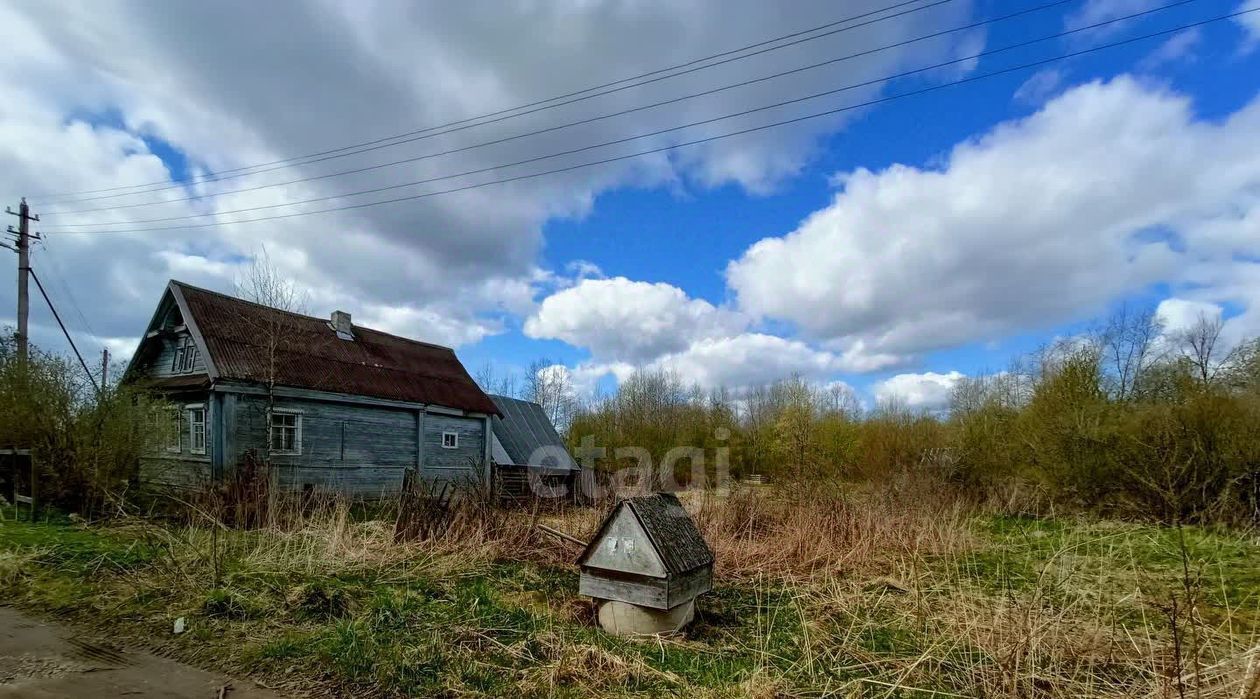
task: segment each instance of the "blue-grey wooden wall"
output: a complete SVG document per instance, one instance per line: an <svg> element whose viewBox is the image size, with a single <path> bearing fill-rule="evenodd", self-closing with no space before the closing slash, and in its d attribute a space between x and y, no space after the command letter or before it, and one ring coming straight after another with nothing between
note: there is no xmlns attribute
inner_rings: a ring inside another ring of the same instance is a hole
<svg viewBox="0 0 1260 699"><path fill-rule="evenodd" d="M159 440L152 447L150 453L141 458L139 475L142 482L160 485L193 488L202 486L209 482L213 473L215 450L212 413L215 409L213 397L205 392L186 392L167 396L171 409L179 411L179 451L168 450L168 445ZM187 410L189 404L199 404L206 408L206 449L204 454L193 454ZM160 420L166 420L164 416L156 416Z"/></svg>
<svg viewBox="0 0 1260 699"><path fill-rule="evenodd" d="M301 414L302 430L301 455L270 454L276 485L286 489L301 489L309 487L371 497L399 491L406 471L421 466L420 474L429 481L481 481L484 464L485 419L426 412L415 409L276 396L274 403L276 410L291 410ZM266 456L268 435L267 400L266 396L225 394L223 410L225 467L230 468L251 448L261 456ZM457 449L443 448L443 432L454 432L459 435Z"/></svg>

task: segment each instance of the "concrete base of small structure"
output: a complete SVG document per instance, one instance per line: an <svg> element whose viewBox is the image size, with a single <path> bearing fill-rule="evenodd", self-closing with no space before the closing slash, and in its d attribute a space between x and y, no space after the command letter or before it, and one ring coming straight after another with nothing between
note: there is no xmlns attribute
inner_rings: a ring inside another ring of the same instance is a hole
<svg viewBox="0 0 1260 699"><path fill-rule="evenodd" d="M613 600L599 600L598 617L599 624L605 631L620 636L653 635L677 632L693 620L695 600L692 599L669 610L660 610Z"/></svg>

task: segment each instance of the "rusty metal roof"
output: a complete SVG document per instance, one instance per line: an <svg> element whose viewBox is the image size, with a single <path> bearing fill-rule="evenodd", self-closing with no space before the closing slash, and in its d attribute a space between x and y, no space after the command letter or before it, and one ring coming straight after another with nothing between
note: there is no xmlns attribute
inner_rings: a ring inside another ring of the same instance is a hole
<svg viewBox="0 0 1260 699"><path fill-rule="evenodd" d="M399 337L357 325L353 327L354 340L339 340L327 320L283 311L172 280L187 307L191 320L200 334L218 379L236 380L428 404L496 415L499 409L476 384L450 348Z"/></svg>

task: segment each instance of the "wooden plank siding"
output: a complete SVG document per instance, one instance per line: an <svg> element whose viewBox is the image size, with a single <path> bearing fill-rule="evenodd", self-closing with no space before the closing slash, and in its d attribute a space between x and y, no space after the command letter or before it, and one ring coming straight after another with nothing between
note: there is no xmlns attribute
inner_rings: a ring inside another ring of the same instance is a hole
<svg viewBox="0 0 1260 699"><path fill-rule="evenodd" d="M400 489L405 471L419 469L423 478L439 487L446 483L463 485L483 482L487 420L481 416L450 415L413 408L355 404L343 401L274 396L274 408L278 411L291 411L301 416L301 454L269 454L274 485L285 490L323 489L366 498L386 496ZM170 396L181 412L180 453L169 453L163 444L142 460L141 480L147 483L179 487L199 487L231 471L252 448L261 459L268 456L269 424L267 395L216 391L207 394ZM194 402L206 403L207 454L192 455L184 404ZM454 449L443 446L443 433L456 433L459 445Z"/></svg>
<svg viewBox="0 0 1260 699"><path fill-rule="evenodd" d="M203 375L207 373L205 359L201 352L197 352L191 370L182 372L172 370L175 355L183 339L190 336L186 329L174 336L165 336L156 338L157 349L145 363L144 373L153 378L162 378L194 374L199 374Z"/></svg>
<svg viewBox="0 0 1260 699"><path fill-rule="evenodd" d="M416 465L415 412L404 409L354 405L313 400L276 397L273 404L277 411L292 411L301 417L301 454L270 454L272 471L276 486L286 490L325 489L353 495L375 497L398 491L405 471ZM269 437L268 400L266 396L237 395L232 422L228 427L233 448L229 462L239 462L248 449L254 449L260 457L266 457Z"/></svg>
<svg viewBox="0 0 1260 699"><path fill-rule="evenodd" d="M656 609L669 609L668 598L668 582L664 579L660 579L634 576L623 579L607 575L583 574L579 581L579 594L602 600L614 600Z"/></svg>
<svg viewBox="0 0 1260 699"><path fill-rule="evenodd" d="M700 568L679 576L667 578L658 578L591 569L584 569L579 579L579 594L605 600L615 600L657 609L672 609L693 599L700 594L710 591L712 586L712 571L707 568Z"/></svg>
<svg viewBox="0 0 1260 699"><path fill-rule="evenodd" d="M193 454L186 406L190 404L205 404L209 410L211 403L210 394L202 392L192 393L183 392L164 396L171 406L179 412L179 451L169 451L166 444L156 444L152 452L140 458L139 473L141 482L164 486L187 488L201 487L212 480L212 434L207 434L207 454ZM211 429L211 417L208 412L206 420L207 432Z"/></svg>
<svg viewBox="0 0 1260 699"><path fill-rule="evenodd" d="M484 477L486 431L484 418L455 416L428 411L424 416L422 433L423 463L421 474L424 479L438 485L448 482L454 483L481 482ZM458 436L458 447L453 449L443 447L442 435L446 432L455 432Z"/></svg>

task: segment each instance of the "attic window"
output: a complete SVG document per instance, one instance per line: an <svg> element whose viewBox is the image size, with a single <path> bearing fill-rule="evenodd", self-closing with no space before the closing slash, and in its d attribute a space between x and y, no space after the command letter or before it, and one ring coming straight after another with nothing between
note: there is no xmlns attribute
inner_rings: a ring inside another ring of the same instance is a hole
<svg viewBox="0 0 1260 699"><path fill-rule="evenodd" d="M193 371L198 357L198 351L193 339L189 336L184 336L177 341L178 343L172 358L172 364L171 371L174 373L188 373Z"/></svg>

